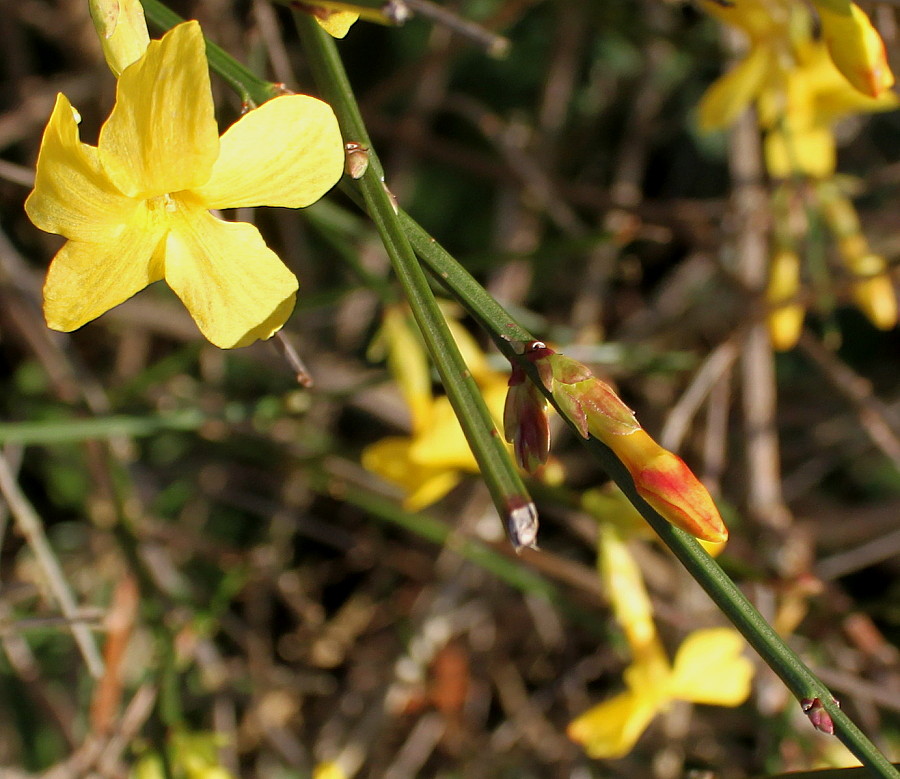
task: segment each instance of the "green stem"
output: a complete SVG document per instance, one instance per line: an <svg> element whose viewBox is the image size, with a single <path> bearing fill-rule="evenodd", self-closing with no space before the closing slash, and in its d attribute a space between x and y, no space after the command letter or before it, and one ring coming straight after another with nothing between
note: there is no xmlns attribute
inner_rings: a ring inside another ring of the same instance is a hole
<svg viewBox="0 0 900 779"><path fill-rule="evenodd" d="M515 546L532 545L537 522L534 506L485 405L482 396L458 350L424 273L401 226L393 199L385 186L383 170L371 143L334 41L306 14L295 14L296 23L315 79L324 97L334 108L345 141L360 143L369 150L369 166L358 182L367 212L375 225L422 334L425 344L442 380L446 392L500 515L506 520L508 532Z"/></svg>

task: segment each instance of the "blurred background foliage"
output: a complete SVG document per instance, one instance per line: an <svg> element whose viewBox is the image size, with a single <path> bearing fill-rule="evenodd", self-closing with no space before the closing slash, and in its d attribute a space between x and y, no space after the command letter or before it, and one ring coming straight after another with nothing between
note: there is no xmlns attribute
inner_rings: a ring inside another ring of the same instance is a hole
<svg viewBox="0 0 900 779"><path fill-rule="evenodd" d="M595 569L598 520L582 507L581 491L601 486L607 478L562 429L554 447L566 486L531 483L542 516L541 550L512 555L485 490L474 476L420 516L402 511L396 491L359 467L361 449L387 435L408 432L409 414L384 365L366 357L384 301L396 293L382 249L365 219L338 193L299 214L275 208L247 214L302 281L297 309L286 329L316 381L305 389L272 343L224 353L205 343L173 294L159 284L76 333L48 332L39 311L42 274L61 241L32 228L22 210L41 134L57 90L66 92L83 117L82 138L92 143L115 95L83 0L20 0L0 12L0 340L4 507L0 508L0 774L66 776L164 775L163 748L176 775L304 777L334 759L349 776L745 777L795 768L849 764L843 747L814 731L774 677L759 670L752 699L736 710L674 705L622 761L592 761L564 735L569 720L619 690L627 657ZM398 201L542 339L558 344L612 381L654 436L688 407L685 392L714 354L727 363L710 381L708 400L673 443L720 497L733 537L721 561L835 690L866 732L889 753L898 749L900 606L900 472L898 334L877 331L852 307L842 281L804 291L813 309L800 347L776 357L777 431L781 460L774 512L748 510L748 425L738 364L742 334L761 323L766 307L738 279L726 134L700 135L693 115L702 93L730 61L720 28L693 6L650 0L461 0L452 10L510 38L509 56L496 60L448 29L416 19L397 30L359 22L338 45ZM171 4L238 59L301 92L314 90L289 12L265 1L204 0ZM894 112L842 124L839 170L852 176L864 231L874 248L895 261L900 115ZM667 648L721 619L672 558L648 541L633 541ZM62 609L23 514L31 504L76 609ZM108 673L94 680L66 615L105 651ZM214 78L222 127L240 115L240 101ZM874 8L891 56L898 53L894 9ZM806 239L827 261L828 241L814 231Z"/></svg>

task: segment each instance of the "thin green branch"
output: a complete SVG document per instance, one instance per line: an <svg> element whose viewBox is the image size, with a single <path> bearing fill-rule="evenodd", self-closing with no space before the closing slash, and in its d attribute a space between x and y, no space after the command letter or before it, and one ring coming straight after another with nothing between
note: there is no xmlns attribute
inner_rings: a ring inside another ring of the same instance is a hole
<svg viewBox="0 0 900 779"><path fill-rule="evenodd" d="M367 211L381 238L450 401L499 513L504 518L510 538L516 546L528 546L534 542L537 522L534 506L485 405L484 401L454 341L427 280L400 223L393 198L386 187L382 167L373 148L334 42L307 14L295 14L298 29L318 87L335 111L345 141L359 143L369 149L369 166L358 182Z"/></svg>

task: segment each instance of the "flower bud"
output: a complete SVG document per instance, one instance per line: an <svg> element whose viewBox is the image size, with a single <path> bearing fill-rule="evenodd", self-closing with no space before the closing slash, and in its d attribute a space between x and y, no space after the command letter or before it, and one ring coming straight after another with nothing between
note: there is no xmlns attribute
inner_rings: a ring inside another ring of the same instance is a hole
<svg viewBox="0 0 900 779"><path fill-rule="evenodd" d="M853 291L854 301L866 316L878 329L885 330L892 329L897 323L898 316L897 299L893 284L890 275L885 272L875 276L858 281L854 284Z"/></svg>
<svg viewBox="0 0 900 779"><path fill-rule="evenodd" d="M541 342L536 341L521 345L521 353L534 364L560 410L575 426L586 439L590 434L608 446L627 468L641 497L669 522L705 541L722 542L728 538L728 532L709 493L680 458L659 445L643 430L632 412L606 383L596 378L588 368L577 361L557 353ZM510 383L523 381L517 375Z"/></svg>
<svg viewBox="0 0 900 779"><path fill-rule="evenodd" d="M605 442L610 435L625 435L641 428L632 411L627 407L609 385L599 379L583 364L566 356L551 351L548 356L540 358L549 367L551 378L549 389L563 414L574 424L584 438L592 435Z"/></svg>
<svg viewBox="0 0 900 779"><path fill-rule="evenodd" d="M869 97L877 98L894 84L894 77L889 66L883 41L866 14L854 3L844 0L814 0L821 21L822 35L835 66L853 87Z"/></svg>
<svg viewBox="0 0 900 779"><path fill-rule="evenodd" d="M139 0L89 0L89 8L91 16L100 39L106 61L116 78L130 65L142 57L149 44L149 36L142 6Z"/></svg>
<svg viewBox="0 0 900 779"><path fill-rule="evenodd" d="M703 540L714 542L722 542L728 539L728 531L708 491L681 458L660 446L642 429L628 435L618 436L605 441L626 467L631 475L639 495L666 520L677 527Z"/></svg>
<svg viewBox="0 0 900 779"><path fill-rule="evenodd" d="M778 351L787 351L795 346L800 336L804 315L804 307L795 300L799 291L800 279L800 258L794 250L782 249L775 253L771 260L769 282L766 295L767 300L772 308L767 318L769 332L773 347Z"/></svg>
<svg viewBox="0 0 900 779"><path fill-rule="evenodd" d="M803 711L810 720L815 729L828 735L834 735L834 724L832 719L819 698L817 697L811 699L805 698L801 700L801 706ZM839 706L839 702L833 699L834 703Z"/></svg>

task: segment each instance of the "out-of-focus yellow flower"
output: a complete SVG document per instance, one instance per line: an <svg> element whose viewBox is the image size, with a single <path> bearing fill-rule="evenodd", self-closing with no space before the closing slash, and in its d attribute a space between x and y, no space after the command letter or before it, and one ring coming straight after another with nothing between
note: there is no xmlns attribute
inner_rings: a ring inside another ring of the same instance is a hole
<svg viewBox="0 0 900 779"><path fill-rule="evenodd" d="M701 0L704 7L715 17L744 31L750 41L747 56L706 91L698 110L702 129L724 129L749 105L754 104L764 137L765 166L771 176L788 182L800 175L815 180L817 204L835 238L840 256L853 276L853 299L875 326L887 330L897 323L897 300L884 258L870 251L852 205L846 197L835 195L836 143L832 125L845 116L896 109L900 102L888 88L894 83L881 39L866 15L849 0L814 0L821 27L821 38L814 37L814 20L808 7L793 0L737 0L729 4ZM768 320L773 346L780 350L792 349L800 334L805 309L795 298L800 289L800 262L791 235L786 242L779 237L773 250L767 299L772 308ZM782 224L782 232L793 233Z"/></svg>
<svg viewBox="0 0 900 779"><path fill-rule="evenodd" d="M338 763L332 761L317 764L313 771L312 779L347 779L347 775Z"/></svg>
<svg viewBox="0 0 900 779"><path fill-rule="evenodd" d="M737 0L727 7L709 0L704 0L703 6L718 18L745 31L751 46L746 57L708 89L699 106L699 120L702 130L722 129L730 125L749 104L756 103L762 128L766 131L765 148L767 168L772 176L786 178L797 174L818 177L830 176L835 170L835 142L831 127L836 120L852 114L890 110L898 106L897 96L883 88L860 91L839 71L825 42L812 38L813 19L804 5L794 2L786 3L782 0ZM878 76L870 74L866 78L877 78L879 84L894 83L886 62L875 66ZM855 61L856 53L848 53L844 59ZM850 51L848 47L840 47L841 53Z"/></svg>
<svg viewBox="0 0 900 779"><path fill-rule="evenodd" d="M203 334L214 344L227 349L267 338L280 329L293 309L298 282L250 224L220 221L209 210L264 205L298 208L316 202L339 178L343 168L343 144L334 114L327 104L306 95L279 96L243 116L219 138L214 112L204 40L198 23L187 21L151 43L142 57L121 72L115 107L101 130L97 148L81 143L72 105L60 94L40 146L35 187L24 207L35 226L68 239L50 266L44 288L44 313L50 328L70 332L118 305L154 281L165 279L186 306Z"/></svg>
<svg viewBox="0 0 900 779"><path fill-rule="evenodd" d="M885 258L871 251L861 227L855 208L836 182L828 181L817 184L816 195L825 221L837 242L838 254L854 278L852 282L853 298L857 305L877 328L887 330L895 327L898 317L897 298Z"/></svg>
<svg viewBox="0 0 900 779"><path fill-rule="evenodd" d="M673 700L727 706L737 706L749 696L753 666L742 654L744 639L732 628L718 628L699 630L689 635L679 648L671 666L657 634L651 604L640 570L627 546L628 529L604 523L600 530L597 567L614 616L622 628L634 660L624 671L625 691L592 708L571 722L567 730L569 737L582 745L592 758L618 758L628 753L655 716L666 709Z"/></svg>
<svg viewBox="0 0 900 779"><path fill-rule="evenodd" d="M478 473L478 466L449 401L444 395L435 399L431 405L423 425L411 437L389 437L376 442L362 452L362 463L365 468L400 486L405 492L404 507L412 511L421 509L439 500L458 484L464 472ZM485 380L483 376L480 386L486 404L496 425L501 422L507 386L505 377L499 373Z"/></svg>
<svg viewBox="0 0 900 779"><path fill-rule="evenodd" d="M218 749L222 742L222 737L214 733L177 731L169 736L166 747L168 755L168 760L174 779L233 779L234 775L221 765L218 756ZM131 772L132 779L163 779L166 775L161 755L153 751L148 751L140 757Z"/></svg>
<svg viewBox="0 0 900 779"><path fill-rule="evenodd" d="M833 174L836 166L836 145L831 126L839 119L854 114L892 110L898 106L897 96L891 92L884 92L878 98L869 97L852 88L837 70L821 42L806 42L795 47L796 66L784 73L783 89L769 88L760 94L758 105L761 123L766 130L765 150L767 167L771 175L782 179L799 174L822 178Z"/></svg>
<svg viewBox="0 0 900 779"><path fill-rule="evenodd" d="M634 661L624 672L626 691L592 708L571 722L567 730L568 737L581 744L590 757L612 759L622 757L630 751L655 716L666 709L673 700L682 700L694 703L733 707L741 704L749 696L753 665L742 654L745 645L742 637L732 628L713 628L695 631L688 636L676 652L674 663L670 665L659 642L654 640L635 655Z"/></svg>
<svg viewBox="0 0 900 779"><path fill-rule="evenodd" d="M90 13L99 36L106 61L115 76L119 76L123 70L144 55L150 40L142 6L139 0L89 0Z"/></svg>
<svg viewBox="0 0 900 779"><path fill-rule="evenodd" d="M383 326L378 338L386 348L389 366L413 414L412 436L394 436L383 439L365 448L361 459L364 467L402 488L405 494L404 507L412 511L421 509L437 501L459 483L464 472L478 473L478 466L447 396L431 398L429 381L426 395L427 360L422 343L416 334L405 307L387 308ZM491 369L484 354L473 337L456 321L454 310L448 310L447 324L464 360L481 391L495 424L501 424L507 386L507 377Z"/></svg>
<svg viewBox="0 0 900 779"><path fill-rule="evenodd" d="M782 249L775 252L770 261L770 274L766 297L771 309L767 318L770 337L773 347L779 351L785 351L793 348L800 336L805 312L802 304L795 299L800 291L800 257L796 252L788 249Z"/></svg>
<svg viewBox="0 0 900 779"><path fill-rule="evenodd" d="M812 0L820 19L823 38L835 65L842 74L857 90L871 97L877 97L894 84L894 77L888 64L884 43L866 14L854 3L849 0Z"/></svg>

